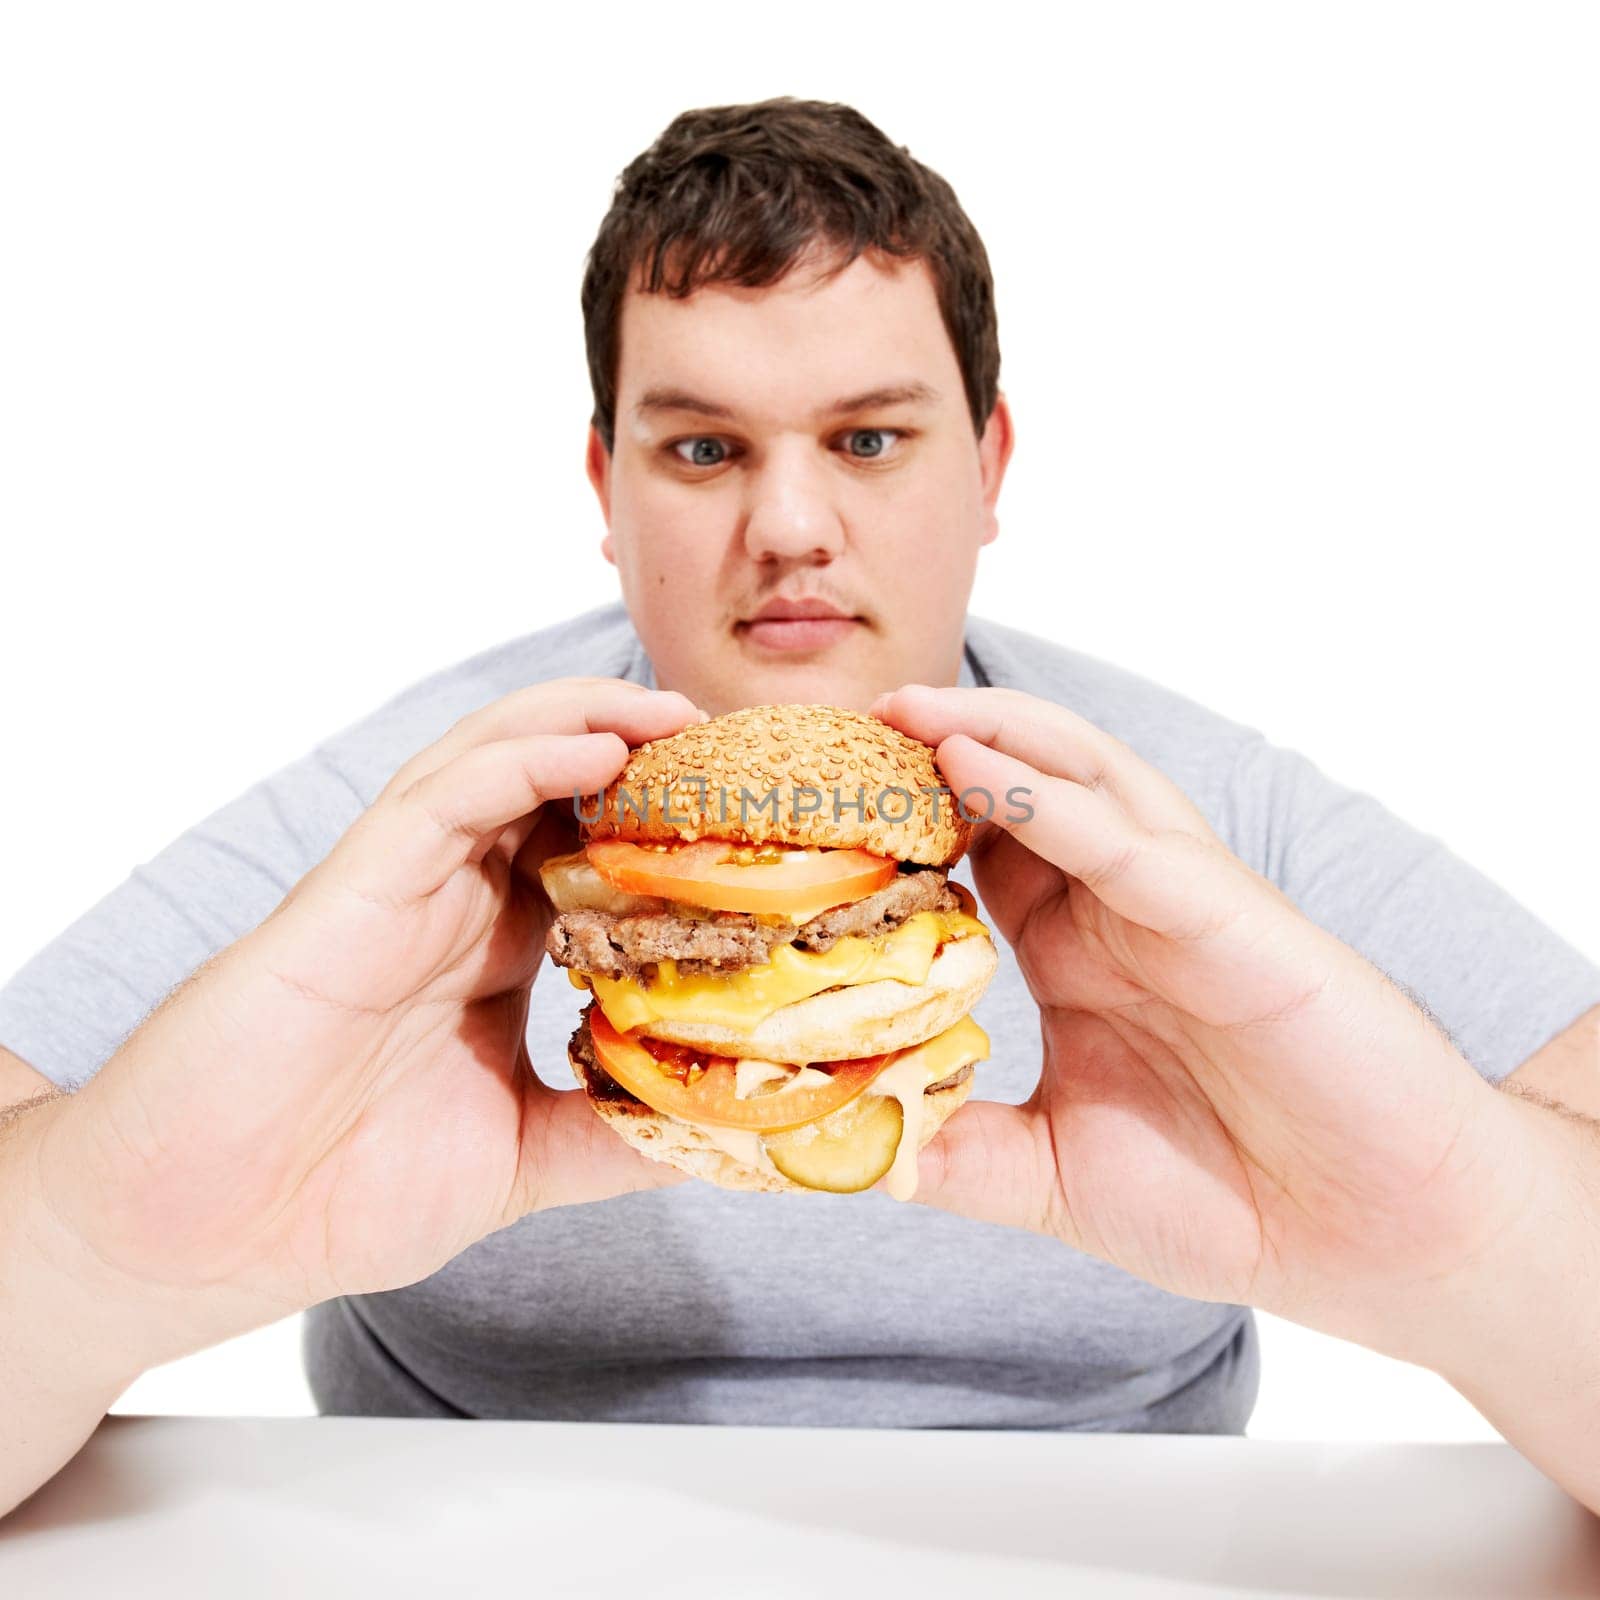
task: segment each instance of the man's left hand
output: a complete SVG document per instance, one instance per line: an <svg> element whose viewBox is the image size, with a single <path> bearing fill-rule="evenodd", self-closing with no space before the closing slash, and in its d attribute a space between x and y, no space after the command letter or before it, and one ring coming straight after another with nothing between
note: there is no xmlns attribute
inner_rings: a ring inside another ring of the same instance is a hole
<svg viewBox="0 0 1600 1600"><path fill-rule="evenodd" d="M1416 1004L1356 952L1304 916L1285 894L1230 853L1180 788L1115 738L1065 708L1013 690L908 686L878 700L872 714L933 746L947 785L977 814L992 806L972 843L974 882L992 922L1011 945L1042 1018L1042 1075L1023 1105L971 1099L922 1152L916 1200L975 1218L1042 1231L1181 1295L1259 1306L1393 1353L1411 1353L1404 1321L1416 1311L1419 1291L1473 1274L1530 1191L1524 1165L1538 1160L1499 1116L1505 1105ZM1026 787L1027 819L1005 796Z"/></svg>

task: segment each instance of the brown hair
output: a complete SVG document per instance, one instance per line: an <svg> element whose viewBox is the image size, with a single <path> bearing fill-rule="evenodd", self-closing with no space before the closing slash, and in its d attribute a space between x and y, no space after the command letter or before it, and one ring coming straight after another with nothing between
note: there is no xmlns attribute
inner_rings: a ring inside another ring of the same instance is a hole
<svg viewBox="0 0 1600 1600"><path fill-rule="evenodd" d="M621 311L633 269L640 265L639 289L682 299L709 282L761 288L777 282L815 245L831 245L842 257L822 278L832 278L868 249L927 263L962 375L975 432L980 438L998 395L999 349L992 279L985 248L949 184L848 105L783 97L752 104L684 111L622 173L587 260L581 294L596 429L608 452L613 450Z"/></svg>

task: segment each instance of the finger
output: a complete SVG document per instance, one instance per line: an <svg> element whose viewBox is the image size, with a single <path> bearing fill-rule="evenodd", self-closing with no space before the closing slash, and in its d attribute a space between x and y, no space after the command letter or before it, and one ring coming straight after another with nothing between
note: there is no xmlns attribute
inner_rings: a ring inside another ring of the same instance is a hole
<svg viewBox="0 0 1600 1600"><path fill-rule="evenodd" d="M545 807L534 817L511 862L513 872L531 888L543 902L549 903L539 872L544 862L554 856L569 854L581 847L581 841L571 812L564 806L550 805Z"/></svg>
<svg viewBox="0 0 1600 1600"><path fill-rule="evenodd" d="M537 734L497 741L469 749L400 792L378 800L349 831L325 863L337 881L363 895L387 903L406 903L433 893L491 837L551 800L571 804L573 795L597 792L618 775L627 759L628 747L618 732L606 731L574 734Z"/></svg>
<svg viewBox="0 0 1600 1600"><path fill-rule="evenodd" d="M959 732L1012 756L1045 773L1070 780L1092 790L1108 790L1137 821L1150 828L1174 828L1211 835L1212 830L1182 789L1120 741L1068 708L1012 689L935 687L912 684L879 698L871 708L872 714L927 744L937 746L946 738Z"/></svg>
<svg viewBox="0 0 1600 1600"><path fill-rule="evenodd" d="M983 911L1009 944L1016 945L1029 916L1042 901L1063 891L1064 879L1054 864L1037 856L1003 828L984 823L979 832L984 845L971 851L973 883L981 899Z"/></svg>
<svg viewBox="0 0 1600 1600"><path fill-rule="evenodd" d="M1045 1122L1033 1099L1021 1106L985 1100L969 1100L954 1113L920 1154L915 1202L980 1221L1050 1234L1075 1243L1065 1230L1060 1181Z"/></svg>
<svg viewBox="0 0 1600 1600"><path fill-rule="evenodd" d="M674 733L707 715L677 691L652 690L625 680L599 677L557 679L516 690L460 719L436 742L408 760L390 780L383 793L402 790L469 750L484 744L535 733L577 734L607 731L618 733L631 746Z"/></svg>
<svg viewBox="0 0 1600 1600"><path fill-rule="evenodd" d="M1128 814L1106 792L1043 773L962 733L945 738L936 750L936 763L957 795L976 789L1002 796L1015 789L1027 789L1031 815L1002 805L992 820L1030 850L1080 881L1113 911L1161 935L1179 940L1199 937L1230 920L1238 899L1238 878L1229 866L1234 860L1221 845L1179 830L1151 831Z"/></svg>
<svg viewBox="0 0 1600 1600"><path fill-rule="evenodd" d="M517 820L495 834L486 836L467 858L472 862L482 861L494 854L508 865L512 863L523 844L536 825L539 816L550 814L545 809Z"/></svg>
<svg viewBox="0 0 1600 1600"><path fill-rule="evenodd" d="M538 865L549 855L568 853L577 849L580 843L575 819L567 807L547 806L514 821L491 840L481 845L470 859L483 859L492 853L517 870L519 857L529 864L536 881ZM536 859L530 860L525 847L537 831L544 842Z"/></svg>
<svg viewBox="0 0 1600 1600"><path fill-rule="evenodd" d="M506 1206L505 1221L509 1223L534 1210L597 1201L644 1189L673 1186L690 1180L691 1174L647 1157L624 1141L594 1110L584 1089L553 1090L533 1076L531 1068L522 1151L516 1184Z"/></svg>

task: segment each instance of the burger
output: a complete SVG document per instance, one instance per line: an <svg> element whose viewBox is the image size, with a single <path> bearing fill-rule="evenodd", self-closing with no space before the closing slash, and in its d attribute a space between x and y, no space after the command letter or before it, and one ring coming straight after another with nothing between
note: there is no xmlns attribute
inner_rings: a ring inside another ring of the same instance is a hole
<svg viewBox="0 0 1600 1600"><path fill-rule="evenodd" d="M969 892L947 875L969 846L972 824L941 781L929 747L862 713L825 705L766 705L740 710L639 746L604 794L574 798L582 849L545 861L540 877L553 911L546 951L591 998L569 1043L569 1061L595 1112L642 1154L730 1190L854 1193L880 1183L900 1201L915 1193L918 1153L969 1094L976 1063L988 1057L988 1039L969 1014L997 969L996 948Z"/></svg>

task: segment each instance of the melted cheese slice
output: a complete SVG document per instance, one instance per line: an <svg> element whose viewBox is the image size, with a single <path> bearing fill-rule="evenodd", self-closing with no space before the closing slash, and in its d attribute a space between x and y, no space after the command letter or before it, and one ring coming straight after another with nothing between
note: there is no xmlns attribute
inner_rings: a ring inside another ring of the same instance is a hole
<svg viewBox="0 0 1600 1600"><path fill-rule="evenodd" d="M902 1135L885 1182L890 1196L898 1201L910 1201L916 1189L927 1088L968 1063L988 1059L991 1050L988 1036L969 1015L923 1044L906 1050L872 1083L866 1093L892 1096L900 1101L903 1117Z"/></svg>
<svg viewBox="0 0 1600 1600"><path fill-rule="evenodd" d="M776 947L767 963L720 974L682 974L673 960L659 961L655 980L647 984L595 974L573 981L592 988L609 1022L623 1033L658 1019L693 1020L733 1028L751 1028L780 1008L830 988L890 979L914 985L925 982L939 943L989 933L981 920L959 911L915 913L892 932L874 938L842 937L826 952L806 952L787 944Z"/></svg>

